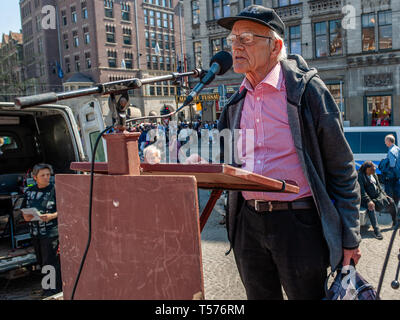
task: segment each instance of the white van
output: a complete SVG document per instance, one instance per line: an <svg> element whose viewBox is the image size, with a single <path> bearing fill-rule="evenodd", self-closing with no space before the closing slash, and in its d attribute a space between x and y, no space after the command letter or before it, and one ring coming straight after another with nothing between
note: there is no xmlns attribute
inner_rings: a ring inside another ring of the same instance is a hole
<svg viewBox="0 0 400 320"><path fill-rule="evenodd" d="M377 174L380 174L378 167L380 161L387 157L388 148L386 146L384 142L385 135L393 134L396 139L396 145L400 140L400 127L390 126L365 126L363 127L344 127L345 136L353 152L357 171L364 161L371 160L376 166Z"/></svg>

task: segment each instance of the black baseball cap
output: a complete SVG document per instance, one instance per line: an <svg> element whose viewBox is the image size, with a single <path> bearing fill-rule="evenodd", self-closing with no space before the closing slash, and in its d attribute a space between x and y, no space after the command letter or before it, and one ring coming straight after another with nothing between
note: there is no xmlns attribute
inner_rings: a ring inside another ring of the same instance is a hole
<svg viewBox="0 0 400 320"><path fill-rule="evenodd" d="M218 24L223 27L230 30L233 28L234 23L240 20L247 20L259 23L268 27L276 32L284 39L284 32L285 26L283 22L276 12L273 9L258 5L251 5L243 9L237 16L232 17L228 17L222 18L217 21Z"/></svg>

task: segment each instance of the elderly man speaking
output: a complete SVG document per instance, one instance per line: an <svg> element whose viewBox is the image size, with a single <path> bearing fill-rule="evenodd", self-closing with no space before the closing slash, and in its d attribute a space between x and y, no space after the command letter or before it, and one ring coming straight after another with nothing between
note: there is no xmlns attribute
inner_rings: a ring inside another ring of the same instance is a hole
<svg viewBox="0 0 400 320"><path fill-rule="evenodd" d="M334 270L340 265L349 265L352 259L356 264L361 256L359 248L360 236L359 211L360 193L353 155L345 139L340 115L337 105L315 69L310 68L300 55L291 55L287 57L282 39L284 35L284 24L274 10L253 4L234 17L223 18L217 21L223 27L232 31L227 39L232 49L234 71L246 75L238 91L233 95L221 114L218 129L254 129L254 151L244 155L239 154L239 160L233 164L258 174L276 179L295 180L300 188L299 194L250 192L230 192L227 223L228 235L240 275L245 287L248 299L283 299L281 287L283 287L289 299L320 299L324 297L324 284L329 263Z"/></svg>

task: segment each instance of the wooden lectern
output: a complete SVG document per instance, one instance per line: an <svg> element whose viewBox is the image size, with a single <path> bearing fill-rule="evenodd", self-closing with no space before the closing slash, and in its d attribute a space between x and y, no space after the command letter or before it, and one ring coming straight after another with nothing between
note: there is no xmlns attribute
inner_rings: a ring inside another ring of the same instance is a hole
<svg viewBox="0 0 400 320"><path fill-rule="evenodd" d="M107 142L108 163L96 163L93 189L92 230L91 243L75 294L75 299L134 299L187 300L204 298L204 289L202 268L200 234L214 205L224 189L237 190L280 191L285 186L284 192L298 192L298 187L284 182L271 179L222 164L185 165L181 164L140 164L138 153L138 133L113 133L104 136ZM57 199L64 300L70 299L88 237L88 222L90 175L74 174L70 175L60 174L56 176ZM199 219L197 187L214 190L200 218ZM91 163L71 163L71 169L84 172L90 171Z"/></svg>

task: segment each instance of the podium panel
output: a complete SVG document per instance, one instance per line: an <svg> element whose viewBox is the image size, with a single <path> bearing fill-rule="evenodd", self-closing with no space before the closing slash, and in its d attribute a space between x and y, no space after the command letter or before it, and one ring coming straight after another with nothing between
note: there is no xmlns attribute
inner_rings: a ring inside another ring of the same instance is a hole
<svg viewBox="0 0 400 320"><path fill-rule="evenodd" d="M75 294L75 299L164 299L168 300L177 299L190 300L200 293L204 296L197 190L196 179L192 176L152 176L94 175L92 218L92 240ZM79 268L88 241L88 220L90 175L61 175L56 175L58 220L59 224L60 249L64 300L70 299Z"/></svg>

